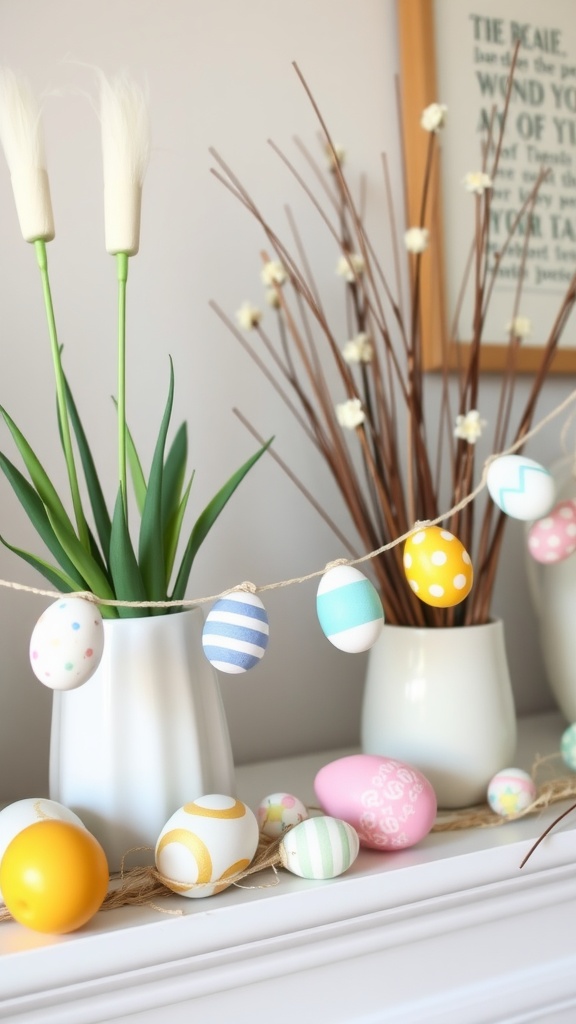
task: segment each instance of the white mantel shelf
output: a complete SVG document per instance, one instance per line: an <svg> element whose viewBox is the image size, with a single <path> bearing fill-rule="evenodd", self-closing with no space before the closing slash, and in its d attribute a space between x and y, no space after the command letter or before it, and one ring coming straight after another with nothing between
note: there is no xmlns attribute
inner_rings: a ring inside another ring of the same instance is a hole
<svg viewBox="0 0 576 1024"><path fill-rule="evenodd" d="M174 917L148 907L101 912L79 932L57 938L38 935L12 922L0 924L0 1019L22 1024L177 1023L194 1021L243 1024L267 1019L277 1024L337 1024L341 1022L439 1024L540 1021L546 1024L573 1024L576 1017L576 814L569 816L541 845L523 870L518 868L533 841L566 805L558 804L537 816L491 828L432 834L411 850L388 853L362 851L354 866L340 878L323 882L305 881L282 871L276 887L230 890L209 899L167 898L161 907L184 912ZM253 808L271 791L291 791L312 804L315 771L345 751L330 752L242 767L238 771L239 796ZM530 768L535 756L557 752L564 723L554 714L523 719L516 766ZM269 872L249 880L267 883L275 877Z"/></svg>

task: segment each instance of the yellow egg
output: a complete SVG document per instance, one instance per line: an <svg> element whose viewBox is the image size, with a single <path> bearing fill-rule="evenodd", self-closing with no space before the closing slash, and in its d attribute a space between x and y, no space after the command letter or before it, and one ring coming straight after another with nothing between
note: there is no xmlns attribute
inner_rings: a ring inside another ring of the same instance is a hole
<svg viewBox="0 0 576 1024"><path fill-rule="evenodd" d="M418 598L427 604L438 607L449 607L457 604L466 598L471 589L473 581L473 570L470 558L462 543L451 533L437 526L430 526L418 530L409 536L405 543L403 560L406 577L411 588Z"/></svg>

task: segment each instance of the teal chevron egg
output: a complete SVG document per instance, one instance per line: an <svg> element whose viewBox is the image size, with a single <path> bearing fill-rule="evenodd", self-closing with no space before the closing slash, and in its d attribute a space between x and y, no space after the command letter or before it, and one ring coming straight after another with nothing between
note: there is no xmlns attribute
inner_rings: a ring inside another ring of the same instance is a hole
<svg viewBox="0 0 576 1024"><path fill-rule="evenodd" d="M279 855L283 867L292 873L307 879L326 879L336 877L346 871L355 861L359 851L359 839L356 830L346 822L329 816L319 816L304 820L286 833L279 847Z"/></svg>
<svg viewBox="0 0 576 1024"><path fill-rule="evenodd" d="M238 591L218 600L207 615L202 634L203 651L208 661L218 670L228 673L242 673L254 667L262 658L266 650L269 637L268 617L262 601L257 595Z"/></svg>
<svg viewBox="0 0 576 1024"><path fill-rule="evenodd" d="M555 484L552 476L546 468L537 462L522 455L511 454L499 457L489 465L486 480L488 490L493 501L503 512L513 518L526 521L536 520L546 515L555 503Z"/></svg>
<svg viewBox="0 0 576 1024"><path fill-rule="evenodd" d="M355 567L347 565L339 565L331 568L322 576L317 593L317 614L322 631L329 641L340 650L350 653L359 653L367 650L374 645L380 634L384 621L384 615L380 598L373 584Z"/></svg>

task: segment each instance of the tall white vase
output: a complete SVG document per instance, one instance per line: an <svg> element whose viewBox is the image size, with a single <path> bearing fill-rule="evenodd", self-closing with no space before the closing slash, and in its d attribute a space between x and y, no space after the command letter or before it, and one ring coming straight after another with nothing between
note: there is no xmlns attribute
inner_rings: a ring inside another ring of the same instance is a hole
<svg viewBox="0 0 576 1024"><path fill-rule="evenodd" d="M104 621L105 640L103 657L95 674L79 689L54 693L50 753L50 797L74 811L105 848L111 872L119 869L124 854L133 847L154 847L162 827L177 808L209 792L235 796L234 768L227 724L221 700L217 675L203 654L201 636L204 619L201 607L174 614ZM143 850L136 857L135 863L151 862L154 853Z"/></svg>
<svg viewBox="0 0 576 1024"><path fill-rule="evenodd" d="M453 809L485 802L488 782L496 772L513 764L516 746L516 718L501 621L495 621L485 625L448 628L417 628L385 625L379 639L369 654L362 715L361 736L363 752L393 757L420 769L434 786L440 808Z"/></svg>

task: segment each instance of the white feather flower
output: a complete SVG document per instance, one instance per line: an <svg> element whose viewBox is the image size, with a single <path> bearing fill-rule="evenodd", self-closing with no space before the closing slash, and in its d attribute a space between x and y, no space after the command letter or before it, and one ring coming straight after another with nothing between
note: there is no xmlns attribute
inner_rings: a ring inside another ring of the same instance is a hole
<svg viewBox="0 0 576 1024"><path fill-rule="evenodd" d="M531 332L531 320L527 317L518 315L509 322L506 327L507 331L517 338L525 338L529 336Z"/></svg>
<svg viewBox="0 0 576 1024"><path fill-rule="evenodd" d="M246 300L236 313L236 318L239 326L246 330L251 330L258 326L262 318L262 313L260 309L252 305L252 304Z"/></svg>
<svg viewBox="0 0 576 1024"><path fill-rule="evenodd" d="M338 422L342 427L349 429L353 429L362 424L365 419L365 414L360 399L354 398L342 403L337 404L335 408Z"/></svg>
<svg viewBox="0 0 576 1024"><path fill-rule="evenodd" d="M405 232L404 239L406 248L408 252L416 254L421 254L427 249L429 242L429 232L426 228L412 227Z"/></svg>
<svg viewBox="0 0 576 1024"><path fill-rule="evenodd" d="M342 351L343 358L348 364L367 363L371 363L374 353L373 346L370 338L368 334L364 332L360 332L354 337L346 342Z"/></svg>
<svg viewBox="0 0 576 1024"><path fill-rule="evenodd" d="M493 183L491 177L485 172L478 171L467 173L463 181L465 187L467 191L480 195L482 194L488 189L492 188Z"/></svg>
<svg viewBox="0 0 576 1024"><path fill-rule="evenodd" d="M480 437L487 421L481 418L478 410L472 409L466 415L457 415L454 436L459 439L465 440L470 444L475 444Z"/></svg>
<svg viewBox="0 0 576 1024"><path fill-rule="evenodd" d="M276 285L280 286L284 284L287 278L286 272L281 262L276 260L272 260L265 263L261 271L261 278L262 282L267 288Z"/></svg>
<svg viewBox="0 0 576 1024"><path fill-rule="evenodd" d="M421 115L421 125L427 132L438 132L445 124L447 109L445 105L437 103L433 103L424 109Z"/></svg>
<svg viewBox="0 0 576 1024"><path fill-rule="evenodd" d="M49 184L42 138L40 107L27 81L7 68L0 68L0 137L9 169L21 233L27 242L53 240L55 232Z"/></svg>
<svg viewBox="0 0 576 1024"><path fill-rule="evenodd" d="M346 255L342 255L337 263L336 273L340 276L344 277L347 282L352 283L365 271L365 261L362 255L358 253L349 253Z"/></svg>
<svg viewBox="0 0 576 1024"><path fill-rule="evenodd" d="M144 91L123 72L110 81L101 72L100 76L100 108L104 185L105 227L105 242L107 251L112 254L124 253L130 256L135 255L139 250L142 187L150 152L150 134L148 108Z"/></svg>

